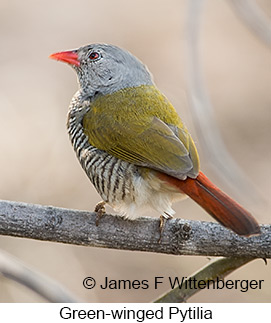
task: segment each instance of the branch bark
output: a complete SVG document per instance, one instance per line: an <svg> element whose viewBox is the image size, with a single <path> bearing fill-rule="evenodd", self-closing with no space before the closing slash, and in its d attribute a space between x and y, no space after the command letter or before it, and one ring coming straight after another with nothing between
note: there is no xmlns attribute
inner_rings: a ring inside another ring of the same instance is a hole
<svg viewBox="0 0 271 323"><path fill-rule="evenodd" d="M107 214L102 217L97 228L95 223L96 213L46 206L37 205L8 201L0 201L0 234L10 236L88 246L119 249L144 251L178 255L194 255L209 256L271 258L271 225L261 225L262 235L248 238L239 236L216 223L177 219L167 220L161 241L159 244L159 218L142 217L133 221L125 220L119 216L114 216Z"/></svg>

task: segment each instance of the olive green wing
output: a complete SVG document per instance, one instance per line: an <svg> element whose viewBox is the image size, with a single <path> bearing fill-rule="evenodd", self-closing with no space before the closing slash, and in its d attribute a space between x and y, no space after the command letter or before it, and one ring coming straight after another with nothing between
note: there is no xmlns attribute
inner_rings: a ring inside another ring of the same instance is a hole
<svg viewBox="0 0 271 323"><path fill-rule="evenodd" d="M198 159L196 150L193 142L188 132L175 126L169 126L157 117L144 117L144 120L139 117L135 118L136 122L130 122L125 118L115 118L106 114L96 116L90 111L83 119L84 132L88 137L90 144L118 158L137 165L152 168L161 171L178 178L183 178L185 174L194 177L198 174Z"/></svg>

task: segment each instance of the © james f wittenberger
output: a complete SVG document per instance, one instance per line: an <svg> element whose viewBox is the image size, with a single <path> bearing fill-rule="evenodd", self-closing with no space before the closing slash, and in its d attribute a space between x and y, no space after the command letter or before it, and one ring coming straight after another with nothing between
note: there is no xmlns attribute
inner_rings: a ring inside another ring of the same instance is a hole
<svg viewBox="0 0 271 323"><path fill-rule="evenodd" d="M93 277L86 277L83 281L83 286L87 289L99 288L103 290L124 290L131 289L135 290L153 288L157 289L164 284L166 284L168 288L201 289L215 289L219 290L224 289L230 289L238 290L242 292L246 292L250 289L253 290L258 289L262 289L263 284L265 280L257 280L239 279L235 280L227 279L229 280L224 280L217 278L209 281L199 280L195 278L179 277L172 277L156 276L151 280L144 279L142 280L138 280L120 279L116 280L106 276L103 281L97 283Z"/></svg>

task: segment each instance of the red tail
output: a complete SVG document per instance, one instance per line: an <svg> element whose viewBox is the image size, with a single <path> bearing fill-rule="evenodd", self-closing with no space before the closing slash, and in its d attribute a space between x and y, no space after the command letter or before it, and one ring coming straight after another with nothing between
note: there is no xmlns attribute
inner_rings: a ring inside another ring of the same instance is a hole
<svg viewBox="0 0 271 323"><path fill-rule="evenodd" d="M179 190L187 195L195 201L220 223L240 235L248 236L261 233L259 225L253 216L241 206L218 188L201 172L200 172L196 179L187 178L186 180L179 180L163 173L159 173L159 178L178 188Z"/></svg>

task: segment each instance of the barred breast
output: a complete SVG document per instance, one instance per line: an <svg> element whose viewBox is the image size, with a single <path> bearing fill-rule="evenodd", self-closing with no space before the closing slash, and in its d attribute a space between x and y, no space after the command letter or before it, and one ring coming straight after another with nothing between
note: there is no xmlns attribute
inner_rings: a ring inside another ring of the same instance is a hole
<svg viewBox="0 0 271 323"><path fill-rule="evenodd" d="M146 207L150 207L155 209L166 217L171 217L175 212L171 209L172 200L180 199L182 195L164 187L162 182L154 175L155 171L148 170L129 163L115 157L102 150L98 149L90 144L87 136L84 132L82 122L83 116L89 111L89 104L81 104L79 95L75 95L71 102L68 115L67 126L70 139L79 161L90 180L104 201L120 214L132 219L140 216Z"/></svg>

